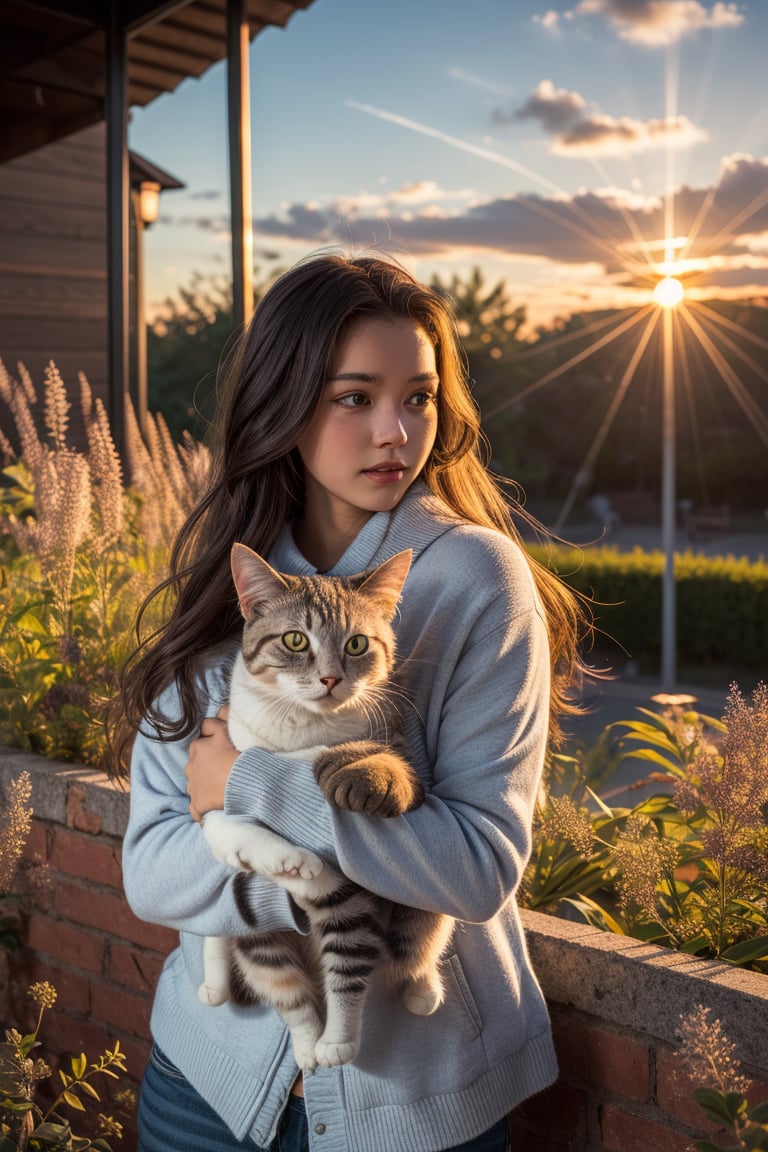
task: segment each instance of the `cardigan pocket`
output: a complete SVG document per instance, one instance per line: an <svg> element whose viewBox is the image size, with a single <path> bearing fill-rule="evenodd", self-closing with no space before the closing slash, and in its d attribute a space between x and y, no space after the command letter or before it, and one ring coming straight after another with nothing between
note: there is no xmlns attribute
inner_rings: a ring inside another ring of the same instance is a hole
<svg viewBox="0 0 768 1152"><path fill-rule="evenodd" d="M432 1097L465 1090L489 1070L483 1039L483 1023L457 955L451 954L442 961L441 970L445 986L445 1000L433 1014L425 1016L411 1014L392 990L377 989L366 1004L361 1052L354 1062L341 1068L348 1109L354 1112L384 1107L408 1108Z"/></svg>
<svg viewBox="0 0 768 1152"><path fill-rule="evenodd" d="M483 1022L463 970L459 956L455 952L447 957L448 970L455 983L457 993L466 1010L468 1016L472 1021L478 1035L482 1032Z"/></svg>

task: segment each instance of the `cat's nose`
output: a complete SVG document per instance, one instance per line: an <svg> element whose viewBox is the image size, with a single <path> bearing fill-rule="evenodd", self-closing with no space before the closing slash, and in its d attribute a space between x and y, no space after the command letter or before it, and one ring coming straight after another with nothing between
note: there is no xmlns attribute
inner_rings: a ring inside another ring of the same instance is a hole
<svg viewBox="0 0 768 1152"><path fill-rule="evenodd" d="M341 682L341 677L335 677L330 676L326 677L321 677L320 682L327 688L329 693L332 691L335 686Z"/></svg>

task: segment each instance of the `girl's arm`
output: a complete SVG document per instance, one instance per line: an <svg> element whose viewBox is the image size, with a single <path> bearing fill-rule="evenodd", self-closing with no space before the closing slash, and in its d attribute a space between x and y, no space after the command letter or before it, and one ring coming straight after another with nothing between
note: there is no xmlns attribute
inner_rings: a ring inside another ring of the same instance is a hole
<svg viewBox="0 0 768 1152"><path fill-rule="evenodd" d="M309 766L250 750L238 758L227 784L226 806L231 811L247 812L289 839L325 855L330 841L342 870L353 880L393 900L477 923L491 918L516 890L529 855L532 816L544 758L549 718L549 654L546 629L526 562L516 547L498 534L471 529L457 551L450 532L429 549L430 565L414 564L402 605L398 642L412 668L410 683L424 722L426 761L419 764L433 780L423 806L393 820L335 810L322 796ZM445 572L444 580L434 581L435 570ZM263 781L257 790L251 786L254 779Z"/></svg>
<svg viewBox="0 0 768 1152"><path fill-rule="evenodd" d="M126 895L134 913L142 919L200 935L240 935L254 930L239 915L233 892L234 871L214 858L200 827L191 817L185 772L189 758L190 740L164 742L151 738L150 729L138 732L132 755L130 785L131 793L130 816L123 847L123 873ZM250 878L252 907L258 909L259 931L293 929L304 931L302 913L297 913L287 893L265 878L254 876ZM179 705L175 687L162 694L160 711L170 718L178 713ZM220 702L210 697L203 710L215 717Z"/></svg>

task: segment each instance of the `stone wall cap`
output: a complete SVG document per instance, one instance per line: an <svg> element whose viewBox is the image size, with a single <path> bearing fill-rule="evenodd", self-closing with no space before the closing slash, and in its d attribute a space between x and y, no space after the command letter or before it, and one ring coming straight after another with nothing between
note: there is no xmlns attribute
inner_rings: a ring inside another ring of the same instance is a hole
<svg viewBox="0 0 768 1152"><path fill-rule="evenodd" d="M551 1003L567 1005L617 1026L626 1026L676 1045L682 1019L700 1005L711 1009L714 1017L721 1021L741 1060L761 1068L765 1059L764 1029L755 1023L768 1019L768 976L713 960L700 958L538 912L523 910L521 914L533 966L545 995Z"/></svg>
<svg viewBox="0 0 768 1152"><path fill-rule="evenodd" d="M29 772L32 783L31 804L35 817L95 835L102 833L122 837L127 825L130 790L128 780L117 781L102 771L82 765L49 760L34 753L0 745L0 789L5 796L11 781L24 771Z"/></svg>

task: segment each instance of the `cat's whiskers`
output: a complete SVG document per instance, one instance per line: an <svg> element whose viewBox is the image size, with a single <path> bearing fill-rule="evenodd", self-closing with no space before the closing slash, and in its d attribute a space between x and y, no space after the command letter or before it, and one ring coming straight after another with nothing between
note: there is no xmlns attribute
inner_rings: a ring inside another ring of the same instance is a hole
<svg viewBox="0 0 768 1152"><path fill-rule="evenodd" d="M415 713L421 722L425 725L425 720L413 701L402 688L393 683L376 686L375 693L385 701L389 711L395 712L400 720L404 710L403 705Z"/></svg>

